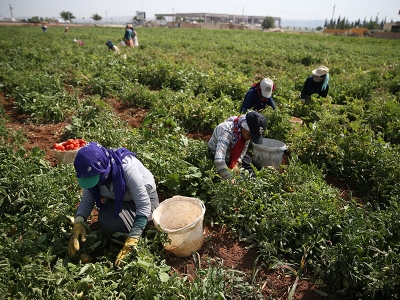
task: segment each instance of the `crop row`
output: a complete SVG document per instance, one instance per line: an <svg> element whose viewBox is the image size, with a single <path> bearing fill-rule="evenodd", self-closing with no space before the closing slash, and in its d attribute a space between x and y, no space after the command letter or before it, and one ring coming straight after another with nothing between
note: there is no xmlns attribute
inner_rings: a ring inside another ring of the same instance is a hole
<svg viewBox="0 0 400 300"><path fill-rule="evenodd" d="M134 49L121 48L127 59L108 52L102 40L117 39L122 35L116 28L74 28L74 34L85 42L84 48L77 45L55 28L44 35L32 28L0 28L3 38L0 42L0 89L5 97L13 99L20 113L29 117L24 121L40 124L68 121L63 137L98 141L108 147L127 147L135 151L154 174L165 197L177 194L200 197L207 205L206 222L225 224L240 238L259 250L261 261L270 266L286 264L298 266L306 252L306 265L313 279L328 284L338 297L359 298L395 297L399 293L400 271L399 143L400 111L398 103L400 88L400 68L396 41L331 37L268 34L257 32L206 31L139 28L141 47ZM93 232L82 251L86 253L108 247L93 264L81 265L66 255L66 234L71 230L71 221L65 216L73 216L79 193L72 166L51 167L43 158L43 148L27 151L22 148L24 138L20 132L10 132L5 125L6 116L3 110L4 121L1 125L0 203L3 258L0 285L6 297L34 297L51 299L51 295L86 296L92 298L178 298L180 294L190 298L213 299L243 297L261 298L258 285L240 285L239 276L217 267L198 271L200 276L193 282L182 281L170 273L162 258L164 254L156 250L160 235L143 243L143 256L127 265L122 273L115 271L110 264L118 249L111 245L101 245L101 232ZM219 180L212 163L207 157L206 143L185 137L188 131L209 131L226 117L237 113L244 94L257 76L273 77L278 87L274 95L279 109L263 111L268 121L266 136L284 141L289 147L290 162L281 172L264 168L256 178L240 182L235 186ZM304 105L298 100L303 81L319 63L331 68L330 96L326 99L313 98ZM149 113L141 127L132 129L112 111L106 100L113 98L130 105L148 109ZM361 198L341 198L339 191L325 182L324 176L331 176L345 181L361 193ZM289 122L291 116L302 118L306 125L294 127ZM212 289L216 294L204 294Z"/></svg>

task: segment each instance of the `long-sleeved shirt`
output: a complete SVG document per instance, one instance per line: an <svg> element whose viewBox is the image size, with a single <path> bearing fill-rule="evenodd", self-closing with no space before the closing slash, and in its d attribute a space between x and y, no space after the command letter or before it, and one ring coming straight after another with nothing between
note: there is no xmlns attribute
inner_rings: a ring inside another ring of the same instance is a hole
<svg viewBox="0 0 400 300"><path fill-rule="evenodd" d="M151 205L150 198L147 192L145 185L150 185L156 190L156 186L154 178L151 172L135 157L128 155L122 160L123 168L123 173L126 185L126 191L124 201L134 201L136 208L136 215L149 217L151 213ZM96 201L88 189L83 189L82 197L75 216L81 215L86 220L90 214ZM105 185L100 185L100 194L108 198L115 200L114 187L112 183L109 188Z"/></svg>
<svg viewBox="0 0 400 300"><path fill-rule="evenodd" d="M233 133L234 129L234 123L231 121L225 121L217 126L214 130L212 135L208 143L208 147L210 151L214 154L214 163L218 173L222 179L230 179L231 175L228 167L227 162L230 158L230 154L232 146ZM247 141L243 150L240 156L239 161L241 161L246 153L250 141Z"/></svg>
<svg viewBox="0 0 400 300"><path fill-rule="evenodd" d="M125 31L124 39L127 40L129 40L133 38L133 35L132 30L127 28Z"/></svg>
<svg viewBox="0 0 400 300"><path fill-rule="evenodd" d="M329 85L327 85L325 90L321 90L323 84L323 80L322 82L316 82L313 80L313 76L311 76L306 79L301 94L301 99L305 99L315 93L316 93L321 97L327 98L325 97L327 96L329 89Z"/></svg>
<svg viewBox="0 0 400 300"><path fill-rule="evenodd" d="M273 100L272 96L265 101L262 101L259 96L256 88L255 87L251 87L247 92L245 96L244 100L240 109L240 112L245 113L248 111L246 110L252 109L257 111L263 109L267 106L271 106L274 111L276 108L275 104Z"/></svg>

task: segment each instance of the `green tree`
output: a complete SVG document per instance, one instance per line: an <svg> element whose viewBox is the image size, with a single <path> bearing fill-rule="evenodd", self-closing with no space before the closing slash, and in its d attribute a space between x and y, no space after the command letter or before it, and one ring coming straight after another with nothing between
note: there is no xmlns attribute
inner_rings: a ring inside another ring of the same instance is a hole
<svg viewBox="0 0 400 300"><path fill-rule="evenodd" d="M28 22L33 23L39 23L44 19L37 17L39 16L32 16L29 20L28 18Z"/></svg>
<svg viewBox="0 0 400 300"><path fill-rule="evenodd" d="M267 16L263 21L261 25L263 29L275 28L275 19L273 17Z"/></svg>
<svg viewBox="0 0 400 300"><path fill-rule="evenodd" d="M67 11L63 11L59 14L60 16L64 21L68 20L70 21L76 18L71 12Z"/></svg>
<svg viewBox="0 0 400 300"><path fill-rule="evenodd" d="M95 21L97 22L102 20L102 17L96 13L92 15L91 18Z"/></svg>
<svg viewBox="0 0 400 300"><path fill-rule="evenodd" d="M165 17L161 15L159 15L155 17L157 18L155 19L160 20L165 20Z"/></svg>
<svg viewBox="0 0 400 300"><path fill-rule="evenodd" d="M320 26L319 26L315 29L318 31L320 31L324 29Z"/></svg>

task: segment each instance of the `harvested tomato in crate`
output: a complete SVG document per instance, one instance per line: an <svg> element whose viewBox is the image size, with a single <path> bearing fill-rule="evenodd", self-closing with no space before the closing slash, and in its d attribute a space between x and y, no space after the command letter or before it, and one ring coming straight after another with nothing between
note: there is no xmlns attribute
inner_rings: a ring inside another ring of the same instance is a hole
<svg viewBox="0 0 400 300"><path fill-rule="evenodd" d="M67 141L59 143L56 143L53 145L54 153L59 163L66 164L73 163L77 153L79 149L85 145L86 145L86 141L82 139L68 139Z"/></svg>

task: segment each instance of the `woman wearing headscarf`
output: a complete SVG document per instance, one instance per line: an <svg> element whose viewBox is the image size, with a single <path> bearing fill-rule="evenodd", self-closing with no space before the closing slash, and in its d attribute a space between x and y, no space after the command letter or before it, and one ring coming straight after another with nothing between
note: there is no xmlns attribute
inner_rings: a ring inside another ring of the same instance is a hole
<svg viewBox="0 0 400 300"><path fill-rule="evenodd" d="M132 31L133 41L133 45L134 47L138 47L139 45L138 40L137 33L132 24L130 24L130 28Z"/></svg>
<svg viewBox="0 0 400 300"><path fill-rule="evenodd" d="M133 33L131 27L130 29L130 25L126 25L124 37L124 41L126 46L130 46L132 47L134 46L133 41Z"/></svg>
<svg viewBox="0 0 400 300"><path fill-rule="evenodd" d="M113 42L109 40L106 42L107 48L108 46L109 51L113 51L117 53L118 55L120 52L120 51L118 47L112 43Z"/></svg>
<svg viewBox="0 0 400 300"><path fill-rule="evenodd" d="M311 72L313 75L308 77L305 82L301 94L301 98L304 104L306 99L310 98L312 94L317 94L321 97L326 98L328 94L329 88L329 69L325 66L320 66Z"/></svg>
<svg viewBox="0 0 400 300"><path fill-rule="evenodd" d="M251 139L251 141L256 144L263 144L263 134L266 129L266 119L262 114L254 111L252 111L244 115L238 116L232 116L216 127L208 143L208 148L214 161L215 166L219 175L223 180L232 179L231 172L230 170L238 169L240 166L249 172L253 177L254 173L252 165L253 165L259 170L262 168L246 153Z"/></svg>
<svg viewBox="0 0 400 300"><path fill-rule="evenodd" d="M136 154L124 148L108 149L95 142L89 142L78 151L74 163L78 183L83 189L82 197L77 210L73 228L68 247L68 252L72 257L80 248L79 241L84 242L86 237L85 223L95 205L99 208L98 220L101 230L110 238L115 232L127 233L128 237L115 262L116 265L121 265L123 260L136 246L146 226L148 221L152 220L152 213L159 204L155 181L151 172L137 159ZM104 202L100 201L104 196Z"/></svg>
<svg viewBox="0 0 400 300"><path fill-rule="evenodd" d="M254 110L258 111L265 108L269 105L275 111L276 107L272 97L272 93L276 88L276 86L270 78L264 78L259 82L254 84L247 92L244 98L244 100L240 109L240 112L245 113L249 110Z"/></svg>

